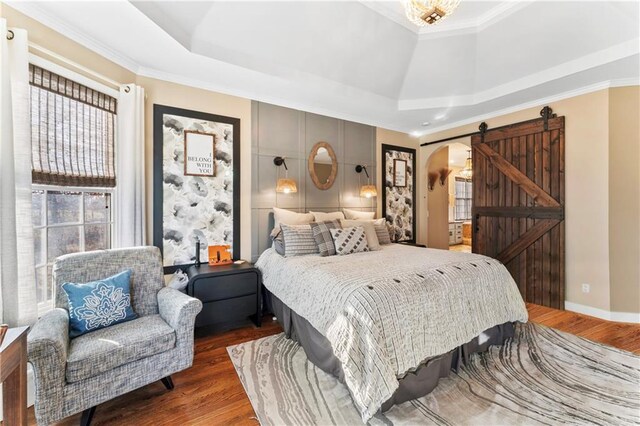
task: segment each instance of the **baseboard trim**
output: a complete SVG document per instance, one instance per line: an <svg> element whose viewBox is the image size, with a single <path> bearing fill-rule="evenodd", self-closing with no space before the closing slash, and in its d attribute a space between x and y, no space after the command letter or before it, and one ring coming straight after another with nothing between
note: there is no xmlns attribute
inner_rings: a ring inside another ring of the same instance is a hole
<svg viewBox="0 0 640 426"><path fill-rule="evenodd" d="M573 302L565 301L565 309L574 312L610 321L632 323L640 323L640 313L621 312L609 311L585 305L578 304Z"/></svg>

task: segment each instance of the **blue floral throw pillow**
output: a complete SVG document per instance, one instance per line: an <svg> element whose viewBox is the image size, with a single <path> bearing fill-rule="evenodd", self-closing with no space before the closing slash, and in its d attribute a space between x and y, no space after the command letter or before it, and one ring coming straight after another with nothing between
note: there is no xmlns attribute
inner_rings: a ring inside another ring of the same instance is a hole
<svg viewBox="0 0 640 426"><path fill-rule="evenodd" d="M83 284L65 283L61 286L67 296L69 308L70 326L69 336L73 338L89 332L138 318L131 306L130 279L132 270L127 270L105 279Z"/></svg>

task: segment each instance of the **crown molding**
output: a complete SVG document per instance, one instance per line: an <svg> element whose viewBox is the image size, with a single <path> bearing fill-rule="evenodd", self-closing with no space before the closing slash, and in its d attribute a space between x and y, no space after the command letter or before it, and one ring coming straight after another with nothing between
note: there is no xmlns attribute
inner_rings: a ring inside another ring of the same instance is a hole
<svg viewBox="0 0 640 426"><path fill-rule="evenodd" d="M627 78L604 81L588 85L558 94L533 100L509 107L495 110L466 119L442 125L420 133L419 138L466 125L480 122L526 109L536 107L566 99L602 90L619 87L634 86L640 86L640 76L633 78ZM422 140L419 142L430 142L427 140Z"/></svg>
<svg viewBox="0 0 640 426"><path fill-rule="evenodd" d="M635 55L640 54L640 47L638 41L634 39L584 56L538 72L483 91L472 94L456 96L413 99L402 99L398 101L398 110L403 111L447 107L471 106L483 103L565 77Z"/></svg>
<svg viewBox="0 0 640 426"><path fill-rule="evenodd" d="M288 108L300 110L316 114L369 125L405 133L405 130L392 123L386 123L381 120L373 120L369 117L355 114L344 113L331 109L319 107L316 105L300 102L293 101L284 98L256 93L252 91L245 91L220 84L191 78L146 67L140 67L137 73L138 76L150 78L222 94L260 102L268 103Z"/></svg>
<svg viewBox="0 0 640 426"><path fill-rule="evenodd" d="M27 16L41 23L73 41L102 56L120 66L136 74L140 66L136 61L109 48L103 44L88 36L47 13L34 2L12 1L7 1L6 4Z"/></svg>

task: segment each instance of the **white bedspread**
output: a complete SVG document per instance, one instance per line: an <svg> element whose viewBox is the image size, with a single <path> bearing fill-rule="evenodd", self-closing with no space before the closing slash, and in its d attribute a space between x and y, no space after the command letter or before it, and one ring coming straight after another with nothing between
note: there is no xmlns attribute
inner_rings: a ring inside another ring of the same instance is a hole
<svg viewBox="0 0 640 426"><path fill-rule="evenodd" d="M417 368L425 359L445 353L469 341L486 329L510 321L527 322L527 310L515 283L505 267L494 259L478 255L392 244L383 246L382 250L342 256L321 257L317 255L284 258L270 248L261 255L256 265L262 271L264 284L275 296L308 321L331 342L334 354L341 361L347 385L365 423L373 416L398 387L398 379Z"/></svg>

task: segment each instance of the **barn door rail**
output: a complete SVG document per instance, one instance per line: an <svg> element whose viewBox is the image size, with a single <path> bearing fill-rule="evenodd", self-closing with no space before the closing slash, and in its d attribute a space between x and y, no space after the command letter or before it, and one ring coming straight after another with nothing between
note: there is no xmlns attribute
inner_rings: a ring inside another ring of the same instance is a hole
<svg viewBox="0 0 640 426"><path fill-rule="evenodd" d="M422 147L445 142L466 137L468 137L480 134L480 135L484 135L489 129L486 122L482 122L478 127L478 131L449 137L441 139L435 141L425 142L420 145ZM540 115L544 120L544 130L547 131L548 129L548 120L557 116L552 110L549 106L545 106L540 110ZM513 123L508 125L500 126L490 130L497 130L509 128L513 126ZM535 121L539 119L539 118L524 121L516 124L521 124Z"/></svg>

